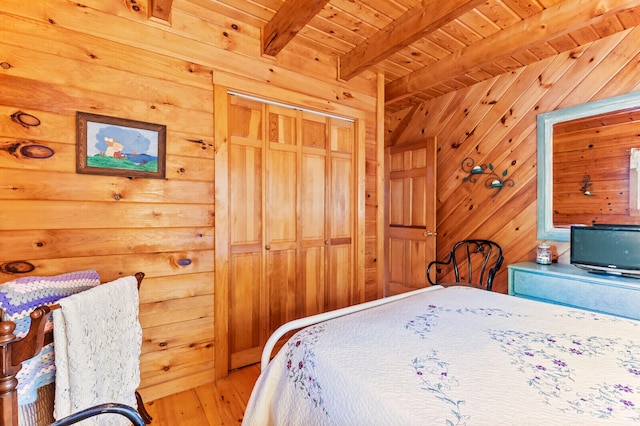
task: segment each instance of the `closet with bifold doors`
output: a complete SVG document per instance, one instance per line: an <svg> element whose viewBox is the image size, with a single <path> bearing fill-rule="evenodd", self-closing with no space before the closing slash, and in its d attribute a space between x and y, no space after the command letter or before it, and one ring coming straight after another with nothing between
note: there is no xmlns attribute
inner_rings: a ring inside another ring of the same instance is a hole
<svg viewBox="0 0 640 426"><path fill-rule="evenodd" d="M229 252L228 279L229 321L228 325L229 367L233 369L259 361L262 348L271 333L287 321L364 301L364 293L356 278L357 257L356 252L357 219L356 122L262 102L237 96L228 96L228 190Z"/></svg>

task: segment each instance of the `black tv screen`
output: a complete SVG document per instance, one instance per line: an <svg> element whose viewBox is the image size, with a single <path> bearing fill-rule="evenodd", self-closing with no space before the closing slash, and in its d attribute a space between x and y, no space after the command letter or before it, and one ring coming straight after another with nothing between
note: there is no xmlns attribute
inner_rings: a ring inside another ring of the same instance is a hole
<svg viewBox="0 0 640 426"><path fill-rule="evenodd" d="M579 267L598 272L618 274L640 275L640 225L603 225L589 226L571 226L571 246L570 263Z"/></svg>

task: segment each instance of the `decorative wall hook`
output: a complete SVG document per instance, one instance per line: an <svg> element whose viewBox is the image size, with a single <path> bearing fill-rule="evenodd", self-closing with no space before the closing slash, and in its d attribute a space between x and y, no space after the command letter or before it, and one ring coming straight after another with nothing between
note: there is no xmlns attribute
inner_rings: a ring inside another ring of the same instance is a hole
<svg viewBox="0 0 640 426"><path fill-rule="evenodd" d="M476 183L479 175L487 176L484 181L485 188L496 189L496 191L493 195L494 198L502 189L505 186L513 187L515 183L511 178L505 179L508 173L507 168L503 171L501 176L496 173L492 164L487 165L485 164L475 165L475 161L471 157L467 157L463 161L461 166L463 171L469 175L462 179L466 182Z"/></svg>
<svg viewBox="0 0 640 426"><path fill-rule="evenodd" d="M582 181L583 184L580 190L585 196L590 196L594 195L590 192L589 188L592 186L591 180L591 176L586 174L585 174Z"/></svg>

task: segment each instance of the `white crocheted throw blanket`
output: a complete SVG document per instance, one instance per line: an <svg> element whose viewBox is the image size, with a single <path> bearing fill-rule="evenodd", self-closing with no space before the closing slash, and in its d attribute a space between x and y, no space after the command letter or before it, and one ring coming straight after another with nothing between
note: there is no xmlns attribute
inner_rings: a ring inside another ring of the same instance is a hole
<svg viewBox="0 0 640 426"><path fill-rule="evenodd" d="M60 300L61 309L53 311L56 372L56 388L54 417L58 419L94 405L110 402L116 402L136 407L135 392L140 382L139 360L142 340L142 332L138 317L139 300L136 279L132 276L110 282ZM97 416L78 424L106 426L130 424L124 417L112 414Z"/></svg>

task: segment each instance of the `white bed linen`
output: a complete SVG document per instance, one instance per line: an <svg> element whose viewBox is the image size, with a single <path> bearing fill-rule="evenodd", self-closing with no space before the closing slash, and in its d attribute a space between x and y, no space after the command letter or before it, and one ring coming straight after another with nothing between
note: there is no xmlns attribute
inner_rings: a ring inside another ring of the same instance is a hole
<svg viewBox="0 0 640 426"><path fill-rule="evenodd" d="M632 320L517 298L467 287L452 287L422 294L308 327L289 340L257 380L242 425L578 425L621 425L640 424L640 322Z"/></svg>

